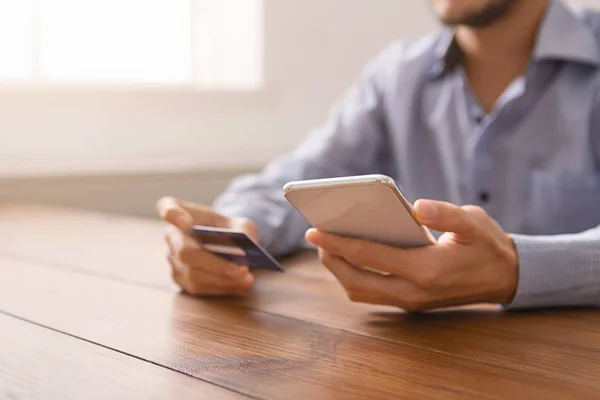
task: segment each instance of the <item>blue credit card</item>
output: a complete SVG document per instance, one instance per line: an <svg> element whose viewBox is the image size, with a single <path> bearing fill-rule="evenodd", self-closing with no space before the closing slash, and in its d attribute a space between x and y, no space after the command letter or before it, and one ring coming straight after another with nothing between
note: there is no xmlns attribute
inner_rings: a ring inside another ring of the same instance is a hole
<svg viewBox="0 0 600 400"><path fill-rule="evenodd" d="M190 230L189 234L202 245L204 249L216 255L224 258L236 264L247 266L251 270L262 270L283 271L281 265L264 249L243 232L234 231L226 229L203 226L195 226Z"/></svg>

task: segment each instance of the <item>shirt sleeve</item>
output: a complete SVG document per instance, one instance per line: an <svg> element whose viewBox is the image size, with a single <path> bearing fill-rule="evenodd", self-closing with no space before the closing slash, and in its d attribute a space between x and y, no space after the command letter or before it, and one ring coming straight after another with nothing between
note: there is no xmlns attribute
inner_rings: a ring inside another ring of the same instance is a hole
<svg viewBox="0 0 600 400"><path fill-rule="evenodd" d="M510 309L556 307L600 306L600 226L585 232L567 235L545 236L534 236L512 235L516 245L519 257L519 282L516 296L511 304L506 307ZM595 156L595 168L600 180L600 95L592 109L591 120L591 148Z"/></svg>
<svg viewBox="0 0 600 400"><path fill-rule="evenodd" d="M333 108L326 123L317 129L294 151L271 162L258 174L242 176L234 180L223 194L213 204L214 209L226 215L245 217L254 221L258 226L260 243L275 255L281 255L291 252L302 245L305 232L310 226L301 214L285 199L282 190L286 183L292 181L377 173L384 173L385 155L387 137L383 107L383 53L366 67L360 79Z"/></svg>
<svg viewBox="0 0 600 400"><path fill-rule="evenodd" d="M535 236L513 235L519 257L519 284L516 296L507 309L585 306L600 306L600 227L596 228L579 234L548 236Z"/></svg>

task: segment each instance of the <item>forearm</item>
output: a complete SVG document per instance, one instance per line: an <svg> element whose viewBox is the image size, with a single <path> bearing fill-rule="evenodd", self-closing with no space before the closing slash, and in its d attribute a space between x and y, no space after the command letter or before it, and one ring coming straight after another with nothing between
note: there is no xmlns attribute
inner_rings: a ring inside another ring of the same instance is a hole
<svg viewBox="0 0 600 400"><path fill-rule="evenodd" d="M288 253L302 245L305 231L309 228L308 223L283 196L282 187L288 182L293 181L375 173L386 173L385 156L388 138L383 110L385 89L389 63L385 57L398 56L401 47L384 52L366 67L361 78L334 107L326 123L311 134L300 147L293 152L272 162L259 174L238 178L214 204L215 209L225 214L250 218L258 225L261 244L267 247L273 254L280 255Z"/></svg>
<svg viewBox="0 0 600 400"><path fill-rule="evenodd" d="M265 247L273 254L278 256L287 254L295 250L300 246L303 233L309 226L303 217L285 200L277 183L269 181L263 174L241 177L235 180L223 195L219 197L213 206L217 211L229 216L244 217L253 221L257 226L261 245Z"/></svg>
<svg viewBox="0 0 600 400"><path fill-rule="evenodd" d="M531 236L513 235L519 256L519 284L516 296L508 309L531 308L581 306L600 306L600 227L578 234L550 236Z"/></svg>
<svg viewBox="0 0 600 400"><path fill-rule="evenodd" d="M273 255L282 255L292 252L302 245L305 232L310 226L303 216L286 200L283 194L283 187L287 182L300 180L363 174L382 171L376 155L381 147L381 134L379 128L364 120L359 124L343 129L336 125L322 128L314 134L297 150L272 162L258 174L247 175L235 179L225 192L212 205L217 211L226 215L249 218L257 224L261 244L267 248ZM364 157L359 159L354 155L362 149Z"/></svg>

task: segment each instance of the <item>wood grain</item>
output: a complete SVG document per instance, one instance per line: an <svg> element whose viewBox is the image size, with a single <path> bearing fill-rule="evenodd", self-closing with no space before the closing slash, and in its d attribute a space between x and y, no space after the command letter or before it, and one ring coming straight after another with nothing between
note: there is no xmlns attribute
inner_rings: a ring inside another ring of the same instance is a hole
<svg viewBox="0 0 600 400"><path fill-rule="evenodd" d="M597 389L569 381L560 373L551 378L428 349L417 343L408 344L369 337L209 301L200 301L193 298L61 270L0 258L0 309L47 326L226 387L251 396L270 399L307 398L315 399L338 398L352 399L419 398L516 398L525 391L533 398L555 398L557 393L567 393L578 398L595 398ZM440 332L439 339L449 344L456 340Z"/></svg>
<svg viewBox="0 0 600 400"><path fill-rule="evenodd" d="M178 373L54 331L4 315L0 314L0 331L2 335L0 342L0 399L66 399L80 400L85 399L196 399L200 398L237 399L249 398L216 386Z"/></svg>
<svg viewBox="0 0 600 400"><path fill-rule="evenodd" d="M585 399L600 386L600 329L597 310L502 313L495 307L486 306L418 315L406 315L393 308L351 304L333 278L318 263L313 254L303 254L286 261L286 274L260 274L255 290L247 296L217 301L201 301L178 295L170 281L162 238L163 225L155 221L34 206L0 206L0 254L4 254L0 275L11 271L11 282L0 282L0 305L71 333L78 332L88 338L149 359L232 388L245 388L247 395L285 398L286 392L275 386L283 382L304 395L319 398L336 392L346 398L385 397L443 397L514 398L526 393L532 398L556 398L559 393ZM127 330L132 321L149 331L148 344L133 342L128 335L113 337L104 330ZM35 296L23 298L22 285L12 284L3 298L4 286L27 279L28 274L22 271L32 271ZM158 350L168 345L180 348L182 342L192 341L190 352L175 351L167 357ZM68 316L61 317L60 307L73 307L73 299L86 304L90 314L79 308ZM45 306L56 312L41 313ZM144 302L153 303L153 307L144 309ZM150 309L162 310L157 314L150 314ZM90 299L90 287L97 296ZM377 381L375 392L368 389ZM166 326L176 327L164 333ZM249 345L240 347L240 339ZM265 390L266 383L275 387Z"/></svg>
<svg viewBox="0 0 600 400"><path fill-rule="evenodd" d="M104 276L170 290L176 287L171 283L169 270L165 261L167 247L163 240L165 224L157 220L115 215L38 205L22 205L0 204L0 253L53 263L63 268L80 269ZM312 254L305 256L295 257L289 264L288 274L303 278L333 281L333 277L325 272L323 268L317 265ZM145 266L141 274L140 263Z"/></svg>
<svg viewBox="0 0 600 400"><path fill-rule="evenodd" d="M119 278L152 286L158 286L172 289L176 286L171 284L170 274L165 261L165 244L163 238L163 225L154 220L107 214L87 212L44 206L0 204L0 253L17 255L57 264L63 268L84 269L102 276Z"/></svg>

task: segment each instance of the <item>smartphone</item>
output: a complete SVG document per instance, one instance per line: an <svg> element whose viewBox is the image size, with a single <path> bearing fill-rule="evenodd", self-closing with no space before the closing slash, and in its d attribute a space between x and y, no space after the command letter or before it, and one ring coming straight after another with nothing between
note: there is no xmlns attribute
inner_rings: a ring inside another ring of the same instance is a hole
<svg viewBox="0 0 600 400"><path fill-rule="evenodd" d="M396 247L407 248L427 246L435 242L434 237L428 229L416 221L413 207L403 195L392 178L384 175L365 175L337 178L299 181L287 183L283 189L286 199L317 229L324 232L376 242Z"/></svg>

